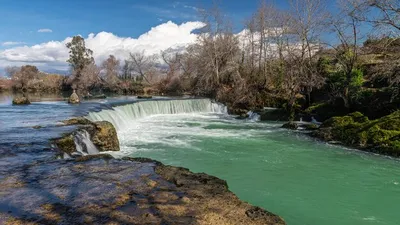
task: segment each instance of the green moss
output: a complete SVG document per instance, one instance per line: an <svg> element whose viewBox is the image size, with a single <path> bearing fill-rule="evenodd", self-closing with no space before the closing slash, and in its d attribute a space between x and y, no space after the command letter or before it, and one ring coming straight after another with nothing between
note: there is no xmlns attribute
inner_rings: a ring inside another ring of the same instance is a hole
<svg viewBox="0 0 400 225"><path fill-rule="evenodd" d="M316 124L307 124L303 126L305 127L304 128L307 130L316 130L320 127Z"/></svg>
<svg viewBox="0 0 400 225"><path fill-rule="evenodd" d="M329 135L333 139L344 143L348 145L364 149L370 151L396 156L400 156L400 110L389 115L376 120L370 120L362 114L358 112L352 113L343 117L334 117L325 122L321 127L323 131L317 131L325 134L327 130L331 133Z"/></svg>
<svg viewBox="0 0 400 225"><path fill-rule="evenodd" d="M76 149L73 136L70 134L59 139L55 140L55 143L60 150L66 153L68 153L70 154L76 151Z"/></svg>
<svg viewBox="0 0 400 225"><path fill-rule="evenodd" d="M77 118L73 118L68 120L62 121L63 124L68 125L88 125L93 123L89 120L83 117L75 117Z"/></svg>

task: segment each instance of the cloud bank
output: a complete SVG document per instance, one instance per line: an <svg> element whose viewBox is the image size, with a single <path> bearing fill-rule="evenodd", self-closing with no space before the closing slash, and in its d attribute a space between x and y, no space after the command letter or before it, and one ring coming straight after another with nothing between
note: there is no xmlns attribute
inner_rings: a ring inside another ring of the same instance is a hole
<svg viewBox="0 0 400 225"><path fill-rule="evenodd" d="M144 51L148 54L154 54L169 48L178 48L195 42L198 36L192 32L204 26L201 22L188 22L179 25L170 21L152 28L151 30L137 38L125 37L120 37L108 32L101 32L97 34L90 34L85 38L86 46L93 51L93 55L97 63L100 63L107 58L111 54L122 60L129 57L129 53L134 52ZM52 41L31 46L18 46L10 48L4 50L0 50L0 67L13 66L18 66L26 64L36 65L43 70L67 70L68 66L66 62L68 58L68 49L64 46L73 39L69 37L62 41Z"/></svg>

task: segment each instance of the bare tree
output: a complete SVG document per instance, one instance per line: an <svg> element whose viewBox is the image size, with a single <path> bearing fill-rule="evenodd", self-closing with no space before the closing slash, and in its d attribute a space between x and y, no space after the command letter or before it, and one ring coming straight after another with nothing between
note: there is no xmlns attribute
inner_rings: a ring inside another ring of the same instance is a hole
<svg viewBox="0 0 400 225"><path fill-rule="evenodd" d="M357 63L359 56L359 44L361 39L360 30L360 22L356 18L352 16L352 13L346 10L346 4L341 6L344 10L338 15L332 15L330 23L333 32L336 36L340 42L340 44L331 46L335 51L335 58L337 62L339 73L342 73L344 77L344 83L339 83L340 87L330 87L338 96L343 99L345 107L349 108L351 101L351 95L352 95L350 87L353 79L354 72L357 68ZM330 84L333 85L338 85L336 84Z"/></svg>
<svg viewBox="0 0 400 225"><path fill-rule="evenodd" d="M291 16L291 30L295 36L298 50L298 52L294 51L292 55L293 61L297 65L299 74L298 75L302 77L300 80L303 86L307 100L307 104L311 105L311 99L310 95L313 89L320 87L324 84L324 80L318 71L315 63L317 60L314 53L320 48L321 42L321 36L324 31L325 25L327 24L328 14L326 9L325 0L291 0L289 1L291 8L290 14Z"/></svg>
<svg viewBox="0 0 400 225"><path fill-rule="evenodd" d="M181 67L181 63L180 61L181 57L179 53L176 51L172 49L168 49L166 50L161 52L161 57L163 61L167 66L165 72L167 76L167 78L171 78L176 76L180 74Z"/></svg>
<svg viewBox="0 0 400 225"><path fill-rule="evenodd" d="M86 95L91 88L93 88L101 83L100 74L100 68L97 67L95 63L90 63L85 66L80 72L79 82L72 83L72 88L78 90L80 90L80 94L82 95ZM74 73L69 79L74 79L75 75Z"/></svg>
<svg viewBox="0 0 400 225"><path fill-rule="evenodd" d="M135 76L140 78L140 80L144 79L148 84L152 84L152 81L154 77L156 62L156 56L146 56L144 51L140 52L138 52L132 53L130 55L131 69Z"/></svg>
<svg viewBox="0 0 400 225"><path fill-rule="evenodd" d="M115 56L111 55L110 55L108 59L103 62L102 65L101 69L103 70L104 74L104 76L105 86L112 90L117 88L117 85L119 81L119 77L118 79L120 68L120 61L115 58Z"/></svg>
<svg viewBox="0 0 400 225"><path fill-rule="evenodd" d="M379 27L390 27L400 32L400 1L396 0L345 0L346 10L358 21L371 23L373 25Z"/></svg>
<svg viewBox="0 0 400 225"><path fill-rule="evenodd" d="M15 68L8 68L7 70L11 75L14 87L15 88L19 90L26 91L30 88L30 84L36 79L37 79L39 75L39 71L37 67L36 66L26 65L27 66L23 66L19 69Z"/></svg>
<svg viewBox="0 0 400 225"><path fill-rule="evenodd" d="M214 6L209 10L202 11L203 22L207 25L201 30L198 45L192 48L192 51L196 50L198 68L201 68L199 75L199 84L204 86L206 91L210 94L216 91L221 84L225 81L237 70L236 63L233 63L233 59L239 54L239 46L238 39L233 34L231 25L228 19L219 9L218 5L214 1Z"/></svg>

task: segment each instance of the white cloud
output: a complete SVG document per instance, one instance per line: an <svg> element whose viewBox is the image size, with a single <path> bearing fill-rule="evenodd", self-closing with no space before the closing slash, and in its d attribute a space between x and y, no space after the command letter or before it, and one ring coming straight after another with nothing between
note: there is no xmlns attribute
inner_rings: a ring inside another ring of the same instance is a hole
<svg viewBox="0 0 400 225"><path fill-rule="evenodd" d="M43 29L40 29L36 32L43 33L50 33L54 32L50 29L46 28L41 28Z"/></svg>
<svg viewBox="0 0 400 225"><path fill-rule="evenodd" d="M108 32L101 32L97 34L90 34L85 38L86 46L92 50L95 61L99 64L111 54L121 60L129 58L129 53L134 52L144 51L148 54L156 54L163 50L170 48L178 48L195 42L198 36L191 32L204 26L201 22L189 22L178 25L170 21L152 28L151 30L137 38L125 37L120 37ZM69 37L62 41L52 41L32 46L21 46L0 50L0 67L11 66L16 66L26 64L33 64L44 70L49 70L53 69L62 70L67 70L68 68L66 61L68 57L68 50L65 45L73 39Z"/></svg>
<svg viewBox="0 0 400 225"><path fill-rule="evenodd" d="M27 44L24 42L17 42L7 41L9 42L4 42L3 41L2 46L9 46L20 45Z"/></svg>

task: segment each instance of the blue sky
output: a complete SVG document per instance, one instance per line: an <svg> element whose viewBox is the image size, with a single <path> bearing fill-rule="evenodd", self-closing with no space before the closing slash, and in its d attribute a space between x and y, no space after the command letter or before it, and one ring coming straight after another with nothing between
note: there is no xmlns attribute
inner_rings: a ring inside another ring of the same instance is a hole
<svg viewBox="0 0 400 225"><path fill-rule="evenodd" d="M197 20L197 12L191 7L210 7L212 0L184 0L176 1L154 0L141 1L137 0L43 0L0 0L0 15L4 18L0 24L0 28L3 32L0 33L0 43L9 42L18 42L25 43L29 45L55 40L61 40L69 36L80 34L85 36L91 33L97 33L103 31L111 32L119 36L137 37L158 24L171 20L176 23ZM257 6L258 0L226 0L222 2L222 8L232 19L235 23L238 30L241 26L244 19L250 16ZM41 33L37 31L40 29L51 29L51 33L47 32ZM280 7L285 7L285 1L276 1Z"/></svg>
<svg viewBox="0 0 400 225"><path fill-rule="evenodd" d="M202 26L197 8L211 8L213 0L129 0L0 0L0 15L3 19L0 24L0 76L4 74L3 69L8 66L20 66L28 64L37 66L40 70L51 71L67 71L68 50L64 45L70 41L69 37L81 34L85 39L87 47L93 50L96 63L100 63L112 54L121 60L128 58L130 52L145 51L149 54L155 54L170 48L179 48L195 42L197 37L193 32ZM218 0L221 10L232 20L235 32L240 32L243 28L244 21L250 17L256 10L261 0ZM285 0L267 0L268 4L274 2L279 9L287 9L289 3ZM335 0L325 0L330 4L329 9L335 11Z"/></svg>

